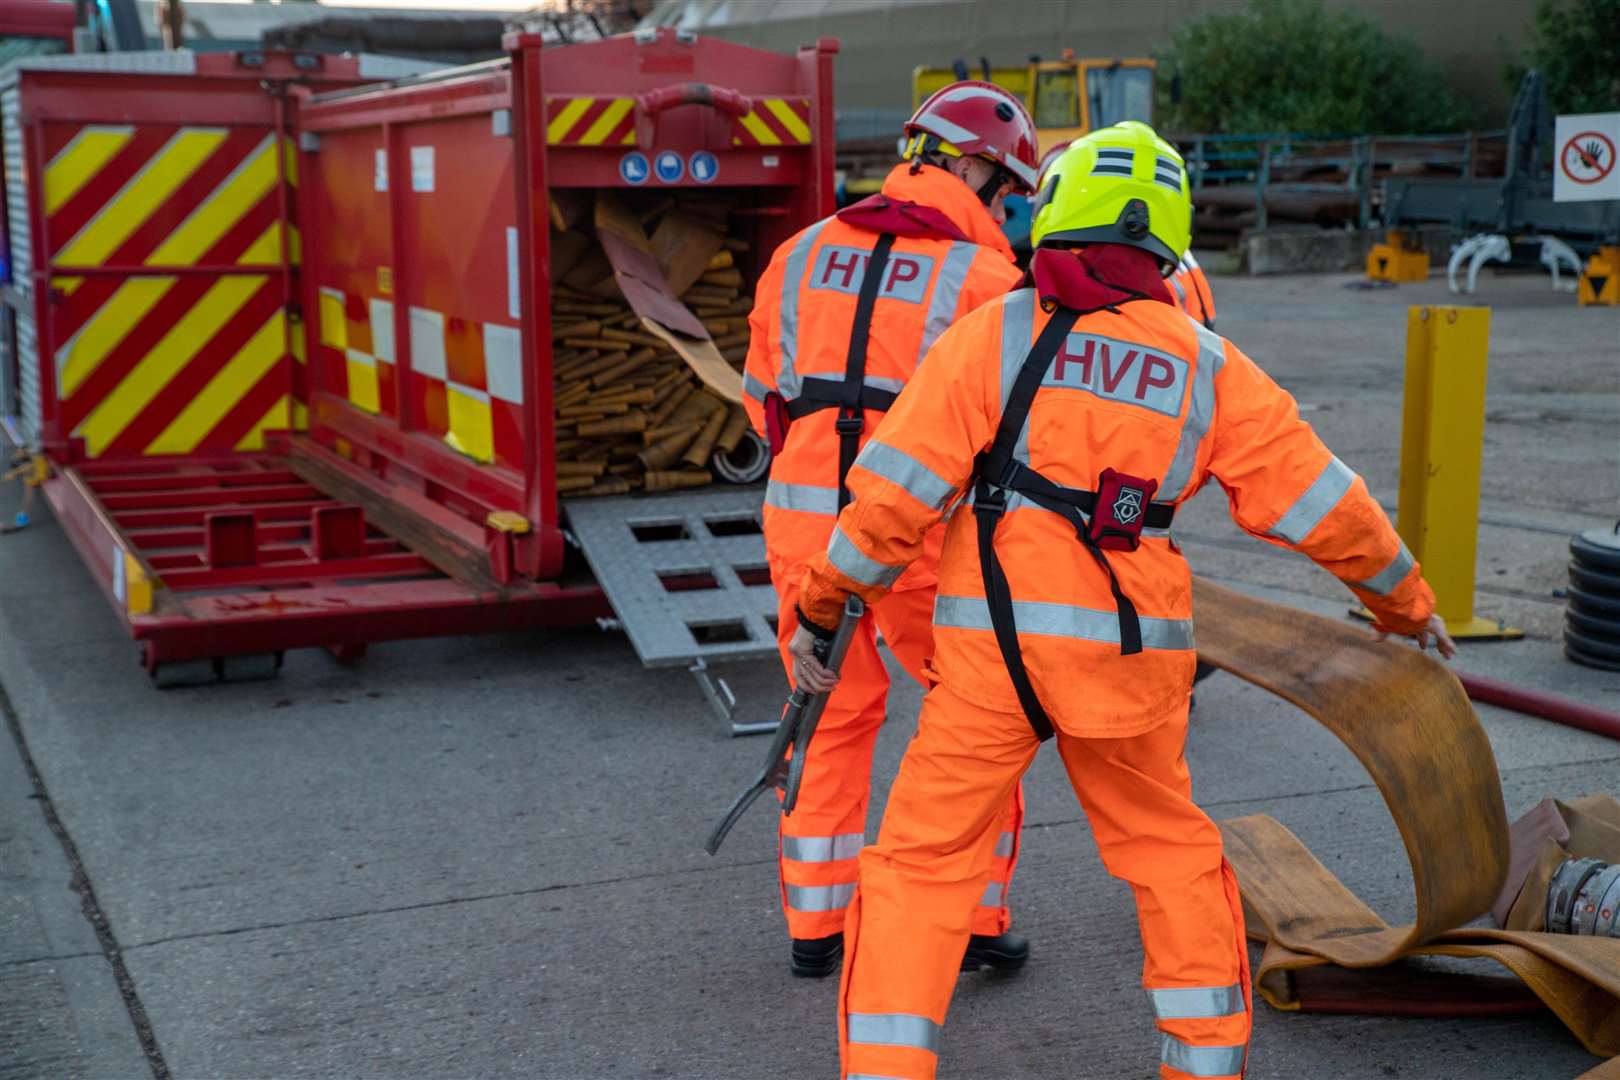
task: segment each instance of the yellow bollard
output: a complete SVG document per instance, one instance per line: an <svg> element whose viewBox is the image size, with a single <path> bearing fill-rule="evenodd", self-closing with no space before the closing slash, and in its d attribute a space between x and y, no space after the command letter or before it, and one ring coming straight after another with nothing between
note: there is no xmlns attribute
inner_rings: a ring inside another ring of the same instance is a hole
<svg viewBox="0 0 1620 1080"><path fill-rule="evenodd" d="M1397 527L1436 593L1437 609L1455 638L1519 638L1524 632L1474 614L1478 511L1484 424L1490 308L1479 307L1413 307L1409 310Z"/></svg>
<svg viewBox="0 0 1620 1080"><path fill-rule="evenodd" d="M1609 305L1620 305L1620 246L1604 246L1588 260L1578 284L1578 302L1580 306L1604 304Z"/></svg>
<svg viewBox="0 0 1620 1080"><path fill-rule="evenodd" d="M1369 249L1366 264L1366 271L1368 279L1395 282L1414 282L1427 280L1431 258L1423 249L1416 234L1407 230L1387 230L1385 241Z"/></svg>

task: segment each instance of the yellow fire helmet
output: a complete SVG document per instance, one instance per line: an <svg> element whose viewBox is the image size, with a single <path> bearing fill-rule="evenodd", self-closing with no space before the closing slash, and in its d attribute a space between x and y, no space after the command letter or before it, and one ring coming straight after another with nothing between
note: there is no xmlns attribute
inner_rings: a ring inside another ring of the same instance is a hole
<svg viewBox="0 0 1620 1080"><path fill-rule="evenodd" d="M1192 216L1189 184L1182 155L1145 123L1124 121L1114 126L1094 131L1076 140L1043 171L1040 190L1034 204L1032 239L1034 246L1097 243L1116 243L1145 249L1172 267L1190 245Z"/></svg>

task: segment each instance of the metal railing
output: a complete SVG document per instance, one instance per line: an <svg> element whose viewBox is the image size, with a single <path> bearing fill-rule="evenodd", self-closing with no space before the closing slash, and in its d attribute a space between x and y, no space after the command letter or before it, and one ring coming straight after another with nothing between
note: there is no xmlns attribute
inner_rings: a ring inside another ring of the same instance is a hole
<svg viewBox="0 0 1620 1080"><path fill-rule="evenodd" d="M1350 216L1363 229L1373 223L1382 200L1380 183L1389 175L1444 175L1474 178L1482 169L1493 174L1505 159L1505 131L1497 130L1450 135L1310 136L1292 133L1244 135L1194 135L1168 136L1184 154L1193 191L1236 185L1253 185L1255 228L1266 228L1277 196L1344 196L1342 210L1353 204Z"/></svg>

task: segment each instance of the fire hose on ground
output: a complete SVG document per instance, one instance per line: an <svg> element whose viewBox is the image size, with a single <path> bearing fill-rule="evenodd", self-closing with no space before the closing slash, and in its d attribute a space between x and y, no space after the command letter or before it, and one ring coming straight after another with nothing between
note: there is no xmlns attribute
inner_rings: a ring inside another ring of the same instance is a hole
<svg viewBox="0 0 1620 1080"><path fill-rule="evenodd" d="M1494 906L1509 876L1509 828L1495 758L1462 685L1445 666L1416 650L1373 640L1360 629L1194 580L1200 659L1288 700L1329 729L1367 769L1398 827L1412 871L1417 917L1411 926L1391 927L1350 891L1285 827L1265 814L1219 822L1242 890L1251 936L1266 943L1256 980L1260 995L1279 1009L1300 1010L1312 1004L1300 990L1311 969L1337 969L1338 1000L1380 997L1380 989L1413 977L1397 963L1412 955L1489 958L1501 963L1564 1023L1588 1051L1607 1058L1620 1056L1620 938L1467 925ZM1620 1063L1611 1061L1588 1076L1620 1076ZM1438 1013L1438 1009L1402 1009L1396 1000L1387 1011ZM1462 1006L1443 1015L1488 1011ZM1515 695L1512 700L1531 705L1531 696Z"/></svg>

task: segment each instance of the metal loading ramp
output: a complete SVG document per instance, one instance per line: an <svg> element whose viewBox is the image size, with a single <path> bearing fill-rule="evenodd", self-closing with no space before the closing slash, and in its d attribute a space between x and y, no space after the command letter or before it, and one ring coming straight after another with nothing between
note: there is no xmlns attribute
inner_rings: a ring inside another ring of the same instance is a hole
<svg viewBox="0 0 1620 1080"><path fill-rule="evenodd" d="M584 498L565 503L569 528L642 662L648 667L684 666L697 677L707 696L738 734L772 730L776 721L738 725L731 717L736 701L723 681L710 676L709 663L758 659L776 655L777 596L770 583L760 519L761 489L754 487L659 497Z"/></svg>

